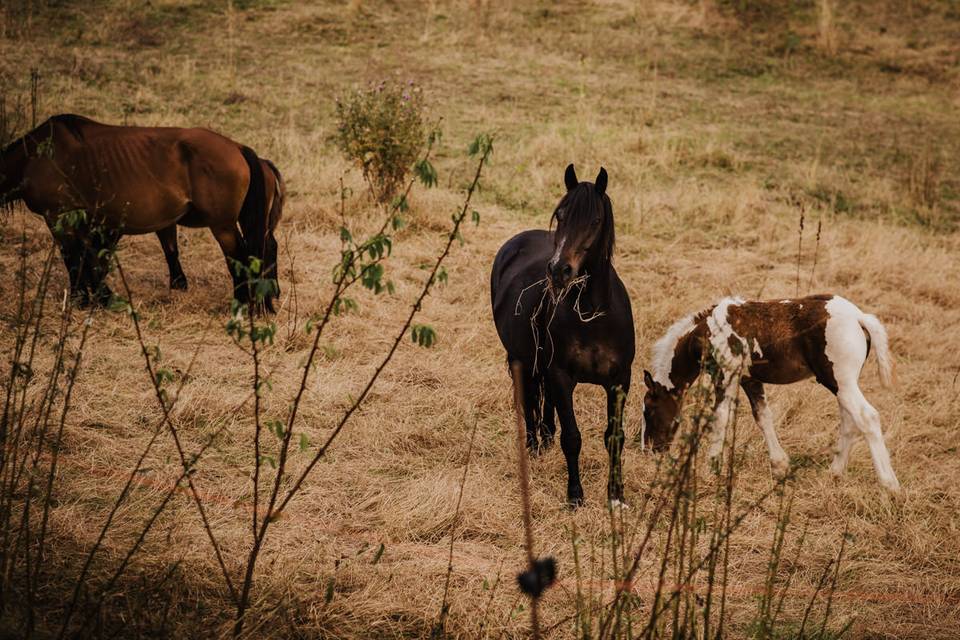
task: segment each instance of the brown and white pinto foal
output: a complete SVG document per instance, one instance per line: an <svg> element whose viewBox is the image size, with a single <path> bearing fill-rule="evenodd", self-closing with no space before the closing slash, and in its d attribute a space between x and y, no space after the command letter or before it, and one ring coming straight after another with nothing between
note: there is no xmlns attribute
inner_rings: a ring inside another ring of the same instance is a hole
<svg viewBox="0 0 960 640"><path fill-rule="evenodd" d="M676 420L684 393L698 378L705 361L717 364L720 374L716 387L716 413L707 454L714 459L722 450L725 428L740 385L749 399L754 417L763 432L775 475L786 474L790 461L777 439L773 418L764 396L763 384L788 384L812 377L837 396L841 419L839 439L831 470L837 477L845 470L853 442L860 433L867 441L880 483L893 493L900 489L884 441L877 411L867 402L857 383L872 343L876 352L882 384L891 386L895 372L885 329L874 315L863 313L857 306L840 296L818 295L777 301L744 301L738 298L725 298L710 308L677 321L653 347L653 373L643 372L647 391L644 401L645 437L657 451L668 447L680 421Z"/></svg>

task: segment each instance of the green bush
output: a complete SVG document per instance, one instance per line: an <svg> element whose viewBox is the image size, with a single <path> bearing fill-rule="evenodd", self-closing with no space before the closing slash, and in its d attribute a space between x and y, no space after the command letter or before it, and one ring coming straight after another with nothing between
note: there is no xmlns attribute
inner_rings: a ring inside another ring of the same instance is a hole
<svg viewBox="0 0 960 640"><path fill-rule="evenodd" d="M400 190L406 176L424 143L423 102L421 89L412 82L382 81L366 88L357 90L337 99L336 107L337 123L337 143L346 158L361 169L375 196L382 203L389 202Z"/></svg>

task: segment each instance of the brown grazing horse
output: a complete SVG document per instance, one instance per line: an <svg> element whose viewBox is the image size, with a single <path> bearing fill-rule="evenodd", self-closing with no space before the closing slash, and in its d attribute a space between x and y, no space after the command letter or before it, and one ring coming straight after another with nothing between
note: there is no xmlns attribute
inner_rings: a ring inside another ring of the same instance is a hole
<svg viewBox="0 0 960 640"><path fill-rule="evenodd" d="M789 459L777 439L773 417L766 401L763 384L790 384L812 377L836 396L840 414L840 434L831 470L837 477L845 471L851 447L859 434L866 438L880 483L893 493L900 490L884 441L878 413L859 389L858 379L872 344L877 355L881 381L886 386L893 384L894 366L885 329L875 315L865 313L848 300L836 295L816 295L802 298L766 301L747 301L737 298L725 298L712 307L682 319L673 324L653 348L653 373L645 372L644 429L655 450L667 449L679 424L678 415L685 391L697 380L705 366L715 372L716 407L708 454L713 459L721 453L725 430L740 386L747 395L755 418L764 435L774 473L782 477L789 469Z"/></svg>
<svg viewBox="0 0 960 640"><path fill-rule="evenodd" d="M237 299L247 301L249 294L245 276L236 269L235 263L248 264L251 257L260 260L262 277L275 278L277 253L274 230L282 214L283 184L279 172L250 149L207 129L108 126L76 115L56 115L5 148L0 156L0 206L22 200L30 210L43 216L60 247L69 276L72 294L82 303L106 304L111 294L104 281L109 269L110 255L123 234L157 233L167 259L172 288L185 288L186 282L178 257L175 226L210 227L226 258ZM272 295L267 295L263 306L272 311Z"/></svg>
<svg viewBox="0 0 960 640"><path fill-rule="evenodd" d="M521 398L529 449L538 450L538 434L546 448L555 434L554 411L559 415L561 430L560 439L568 470L567 502L574 507L584 502L579 472L580 435L573 407L573 390L581 382L604 386L607 396L607 423L604 438L609 457L608 500L613 505L623 502L622 455L623 440L623 408L630 385L635 346L633 318L629 296L612 263L615 235L611 201L606 194L607 172L601 168L595 183L579 182L572 165L567 166L565 177L567 191L553 213L556 231L530 230L516 235L501 247L494 262L490 281L494 321L507 355L516 397Z"/></svg>

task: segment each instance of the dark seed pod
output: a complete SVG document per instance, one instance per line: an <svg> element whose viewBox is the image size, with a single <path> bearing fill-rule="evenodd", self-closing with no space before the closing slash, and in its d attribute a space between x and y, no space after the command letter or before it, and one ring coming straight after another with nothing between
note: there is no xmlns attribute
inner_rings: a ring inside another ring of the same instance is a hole
<svg viewBox="0 0 960 640"><path fill-rule="evenodd" d="M521 573L517 577L520 590L532 598L538 598L548 587L552 585L556 577L556 563L553 557L546 557L546 558L535 560L531 569Z"/></svg>

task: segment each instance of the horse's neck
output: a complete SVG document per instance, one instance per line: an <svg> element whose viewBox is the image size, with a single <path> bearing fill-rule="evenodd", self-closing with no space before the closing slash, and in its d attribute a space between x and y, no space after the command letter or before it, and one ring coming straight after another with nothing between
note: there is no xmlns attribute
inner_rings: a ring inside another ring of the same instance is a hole
<svg viewBox="0 0 960 640"><path fill-rule="evenodd" d="M0 153L0 205L13 201L19 198L18 190L23 180L24 167L27 156L24 141L21 139L11 144Z"/></svg>
<svg viewBox="0 0 960 640"><path fill-rule="evenodd" d="M678 391L683 392L695 381L702 371L702 344L703 337L700 331L696 328L680 338L675 348L670 377Z"/></svg>
<svg viewBox="0 0 960 640"><path fill-rule="evenodd" d="M604 262L598 261L594 264L587 265L586 270L588 277L586 281L584 294L581 298L581 306L585 301L592 312L603 312L609 310L613 275L613 268L609 261Z"/></svg>

